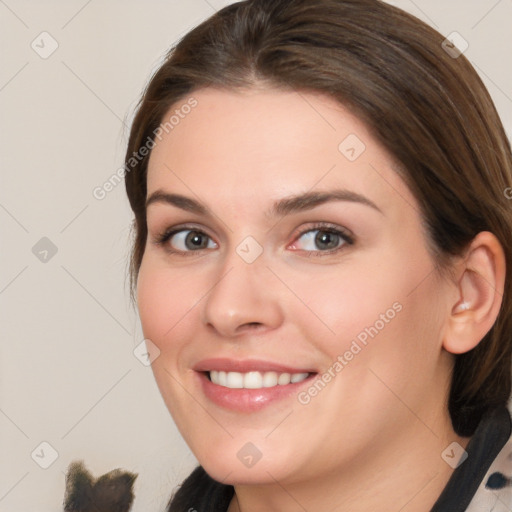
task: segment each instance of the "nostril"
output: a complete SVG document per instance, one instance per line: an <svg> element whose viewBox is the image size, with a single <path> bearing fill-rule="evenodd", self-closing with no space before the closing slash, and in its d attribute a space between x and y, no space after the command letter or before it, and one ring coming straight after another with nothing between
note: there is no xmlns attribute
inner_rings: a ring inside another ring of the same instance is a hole
<svg viewBox="0 0 512 512"><path fill-rule="evenodd" d="M236 329L234 334L239 335L245 333L258 334L264 332L266 328L265 325L259 322L249 322L239 325Z"/></svg>
<svg viewBox="0 0 512 512"><path fill-rule="evenodd" d="M259 322L249 322L245 323L242 323L236 327L235 331L231 334L238 335L244 332L248 332L255 333L261 331L265 329L265 325L263 323Z"/></svg>

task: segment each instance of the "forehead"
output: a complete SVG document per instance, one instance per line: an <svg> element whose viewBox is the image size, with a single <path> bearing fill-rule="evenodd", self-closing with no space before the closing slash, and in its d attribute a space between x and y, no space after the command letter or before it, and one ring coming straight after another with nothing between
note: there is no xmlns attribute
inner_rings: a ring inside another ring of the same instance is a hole
<svg viewBox="0 0 512 512"><path fill-rule="evenodd" d="M308 190L327 190L331 187L344 187L377 199L383 205L399 201L409 203L414 200L404 183L392 169L393 161L386 151L374 138L364 124L347 109L333 99L324 95L302 92L258 89L239 92L214 89L202 89L192 93L193 102L186 98L171 107L162 121L162 128L172 118L152 151L148 168L148 193L160 189L204 197L214 196L219 201L250 201L254 203L263 198L271 199L292 193L302 193ZM196 104L193 108L183 108L187 104Z"/></svg>

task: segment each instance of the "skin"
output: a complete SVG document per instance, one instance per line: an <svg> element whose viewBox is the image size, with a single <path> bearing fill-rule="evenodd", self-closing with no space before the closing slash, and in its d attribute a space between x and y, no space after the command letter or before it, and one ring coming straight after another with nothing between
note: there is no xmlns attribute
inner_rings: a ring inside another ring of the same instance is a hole
<svg viewBox="0 0 512 512"><path fill-rule="evenodd" d="M493 323L493 313L478 333L464 331L470 311L457 312L466 288L471 299L480 297L478 279L467 271L467 259L455 271L455 279L442 278L436 270L422 225L417 201L394 169L393 160L357 118L334 100L320 95L257 88L240 92L205 89L193 92L199 105L157 143L148 161L148 197L156 191L177 193L203 203L210 215L189 212L162 201L147 206L148 240L138 278L138 306L144 334L161 352L152 365L158 387L183 437L205 470L216 480L234 485L236 492L229 511L359 511L378 510L410 512L430 510L454 470L440 456L454 440L464 447L469 442L454 433L446 405L453 363L451 352L470 350L456 336L476 344ZM234 412L215 405L202 394L193 366L205 358L260 359L326 372L365 328L371 326L397 302L402 308L306 406L295 395L252 413ZM332 201L304 211L270 217L264 214L276 200L310 191L327 191L340 188L363 195L379 209L353 201ZM300 233L313 230L319 221L352 233L353 245L335 237L340 250L328 254ZM186 223L205 233L206 249L190 250L175 238L160 246L154 240L168 228ZM353 163L338 150L339 143L354 133L367 147ZM264 252L248 265L235 250L248 235L257 240ZM263 456L252 468L245 467L236 455L247 442L255 444ZM477 242L473 248L484 267L505 274L501 263L491 265ZM493 246L492 234L482 243ZM497 310L496 300L487 309Z"/></svg>

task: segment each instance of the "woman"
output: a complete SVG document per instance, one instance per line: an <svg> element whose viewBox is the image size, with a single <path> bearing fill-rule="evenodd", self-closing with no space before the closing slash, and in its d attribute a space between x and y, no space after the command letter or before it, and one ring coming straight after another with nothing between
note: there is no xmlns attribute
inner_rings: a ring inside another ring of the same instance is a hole
<svg viewBox="0 0 512 512"><path fill-rule="evenodd" d="M506 192L512 185L512 152L491 99L469 62L440 34L403 11L376 0L251 0L229 5L186 35L172 50L147 87L132 126L126 158L126 188L136 221L131 276L155 377L169 411L200 464L170 500L169 511L415 511L510 510L510 416L506 408L511 390L512 314L512 208Z"/></svg>

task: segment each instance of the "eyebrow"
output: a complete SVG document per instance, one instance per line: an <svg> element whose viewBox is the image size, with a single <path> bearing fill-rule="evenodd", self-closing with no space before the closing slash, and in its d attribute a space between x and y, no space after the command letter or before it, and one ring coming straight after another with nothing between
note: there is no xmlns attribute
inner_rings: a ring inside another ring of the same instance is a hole
<svg viewBox="0 0 512 512"><path fill-rule="evenodd" d="M312 209L323 204L334 201L343 201L357 203L367 206L383 214L381 209L372 201L363 195L355 192L344 189L336 189L327 192L314 191L283 198L275 202L270 209L266 212L266 216L271 218L275 217ZM207 207L194 199L179 194L169 193L162 190L157 190L149 196L146 202L146 208L153 203L160 203L169 204L184 210L201 215L211 216Z"/></svg>

